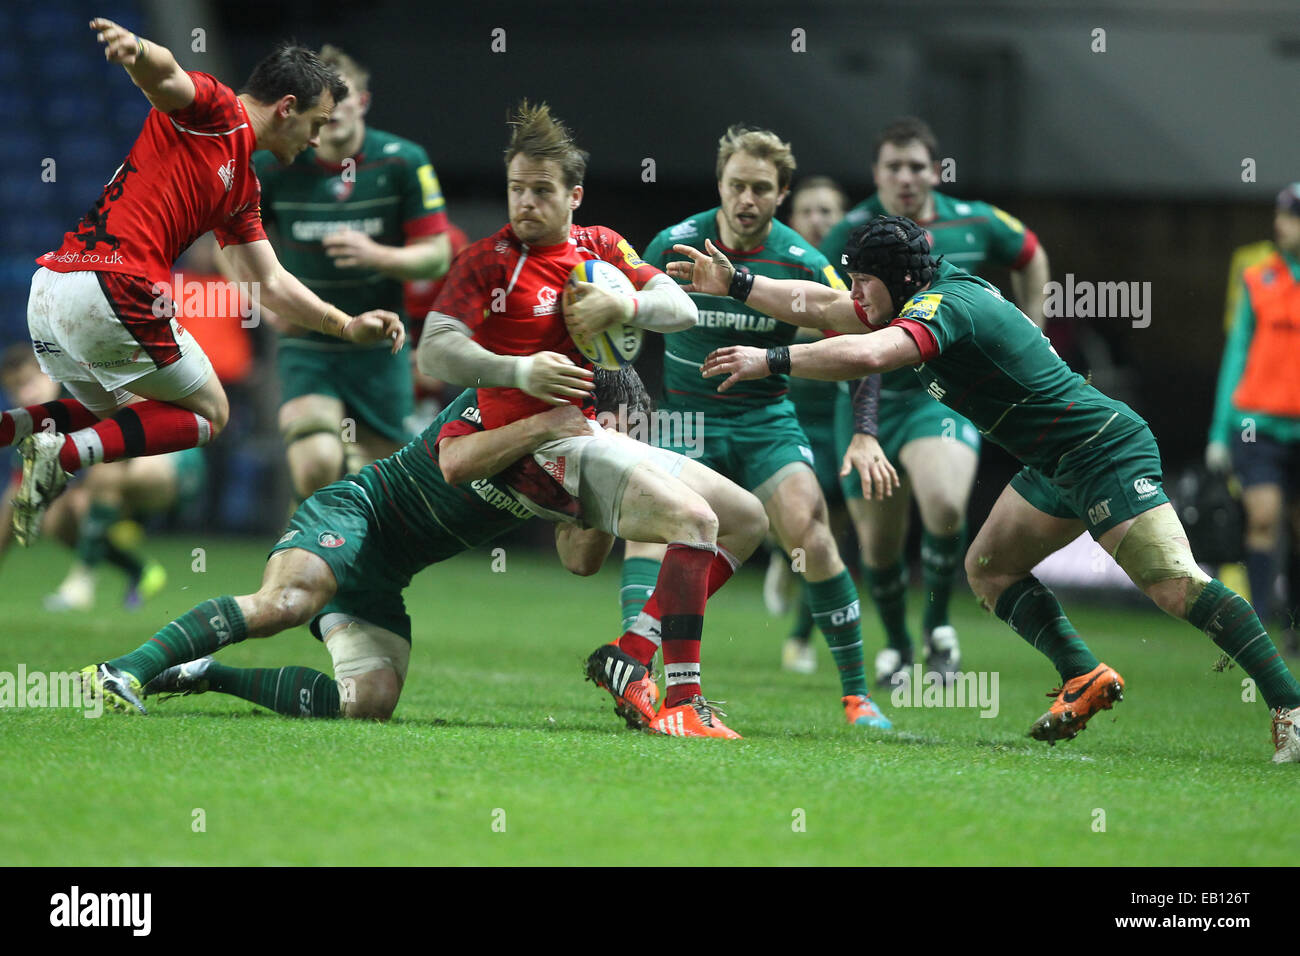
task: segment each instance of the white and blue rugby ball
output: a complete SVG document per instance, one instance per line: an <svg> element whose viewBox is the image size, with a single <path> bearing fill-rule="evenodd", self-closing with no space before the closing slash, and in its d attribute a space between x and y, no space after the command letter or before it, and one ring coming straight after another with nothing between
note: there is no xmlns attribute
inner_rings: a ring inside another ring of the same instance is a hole
<svg viewBox="0 0 1300 956"><path fill-rule="evenodd" d="M645 332L637 326L616 323L590 340L570 333L579 351L596 365L609 370L615 370L633 364L641 349ZM567 283L571 290L580 281L591 283L608 292L620 295L631 295L636 291L630 279L614 265L603 260L593 259L580 262L571 272Z"/></svg>

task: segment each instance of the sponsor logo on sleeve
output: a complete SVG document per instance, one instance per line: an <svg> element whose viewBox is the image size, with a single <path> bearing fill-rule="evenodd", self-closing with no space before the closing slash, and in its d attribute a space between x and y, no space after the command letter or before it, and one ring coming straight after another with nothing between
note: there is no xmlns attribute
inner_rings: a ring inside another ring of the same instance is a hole
<svg viewBox="0 0 1300 956"><path fill-rule="evenodd" d="M669 237L675 240L680 240L692 237L698 235L698 228L696 224L693 220L689 220L672 227L669 231Z"/></svg>
<svg viewBox="0 0 1300 956"><path fill-rule="evenodd" d="M1023 233L1025 228L1022 222L1015 217L996 207L992 207L995 216L1005 225L1017 233Z"/></svg>
<svg viewBox="0 0 1300 956"><path fill-rule="evenodd" d="M925 321L929 321L935 316L943 297L943 293L927 293L912 298L905 305L899 316L900 319L909 319Z"/></svg>
<svg viewBox="0 0 1300 956"><path fill-rule="evenodd" d="M630 268L635 269L647 264L640 257L633 247L625 240L620 240L616 247L622 254L624 261Z"/></svg>
<svg viewBox="0 0 1300 956"><path fill-rule="evenodd" d="M823 269L823 275L828 285L832 288L841 291L846 291L847 288L835 270L834 267L828 264Z"/></svg>
<svg viewBox="0 0 1300 956"><path fill-rule="evenodd" d="M1155 495L1159 490L1156 484L1149 478L1144 477L1135 480L1133 486L1139 501L1144 500Z"/></svg>
<svg viewBox="0 0 1300 956"><path fill-rule="evenodd" d="M417 169L417 175L421 188L423 200L423 208L428 209L439 209L445 205L440 185L435 173L431 164L425 164Z"/></svg>

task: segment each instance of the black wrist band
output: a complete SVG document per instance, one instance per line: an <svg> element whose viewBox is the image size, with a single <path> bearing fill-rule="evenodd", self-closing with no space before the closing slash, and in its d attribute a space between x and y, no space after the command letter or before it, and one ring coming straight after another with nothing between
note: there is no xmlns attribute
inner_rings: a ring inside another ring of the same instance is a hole
<svg viewBox="0 0 1300 956"><path fill-rule="evenodd" d="M753 273L735 270L731 280L728 294L737 301L745 302L751 292L755 277Z"/></svg>
<svg viewBox="0 0 1300 956"><path fill-rule="evenodd" d="M769 348L766 352L766 358L770 374L790 374L791 368L790 350L788 346Z"/></svg>

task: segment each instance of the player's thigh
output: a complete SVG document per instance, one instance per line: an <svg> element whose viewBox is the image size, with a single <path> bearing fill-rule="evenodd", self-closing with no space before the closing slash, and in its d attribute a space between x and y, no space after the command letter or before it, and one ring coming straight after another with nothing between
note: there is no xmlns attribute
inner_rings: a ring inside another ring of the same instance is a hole
<svg viewBox="0 0 1300 956"><path fill-rule="evenodd" d="M900 460L908 473L923 525L934 535L949 535L956 533L964 523L966 510L978 465L978 453L968 445L954 438L931 436L913 440L904 445L899 454Z"/></svg>
<svg viewBox="0 0 1300 956"><path fill-rule="evenodd" d="M720 534L734 533L753 538L755 547L767 528L768 521L761 503L755 496L724 475L691 459L683 459L677 476L690 488L705 498L717 517Z"/></svg>
<svg viewBox="0 0 1300 956"><path fill-rule="evenodd" d="M991 591L998 593L1010 584L1026 576L1046 557L1074 540L1085 531L1085 523L1080 519L1047 512L1029 500L1010 483L1002 492L968 550L966 562L967 573L978 596L985 599Z"/></svg>
<svg viewBox="0 0 1300 956"><path fill-rule="evenodd" d="M863 560L870 568L883 569L898 561L905 547L911 498L910 476L900 474L900 483L891 496L877 500L860 497L847 497L846 504L857 535Z"/></svg>
<svg viewBox="0 0 1300 956"><path fill-rule="evenodd" d="M688 543L712 544L717 541L718 519L705 498L682 481L650 460L641 460L627 474L618 511L606 522L611 527L596 526L629 540L662 543L681 541ZM600 518L609 512L606 508L590 508L585 497L583 503L584 516Z"/></svg>

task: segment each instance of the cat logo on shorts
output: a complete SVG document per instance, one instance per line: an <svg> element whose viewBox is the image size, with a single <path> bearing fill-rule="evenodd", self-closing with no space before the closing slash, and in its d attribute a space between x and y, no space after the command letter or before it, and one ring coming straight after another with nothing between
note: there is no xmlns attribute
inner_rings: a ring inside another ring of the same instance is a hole
<svg viewBox="0 0 1300 956"><path fill-rule="evenodd" d="M322 547L329 548L337 548L341 546L345 543L345 538L337 535L332 532L327 531L321 533L318 538L318 542Z"/></svg>

